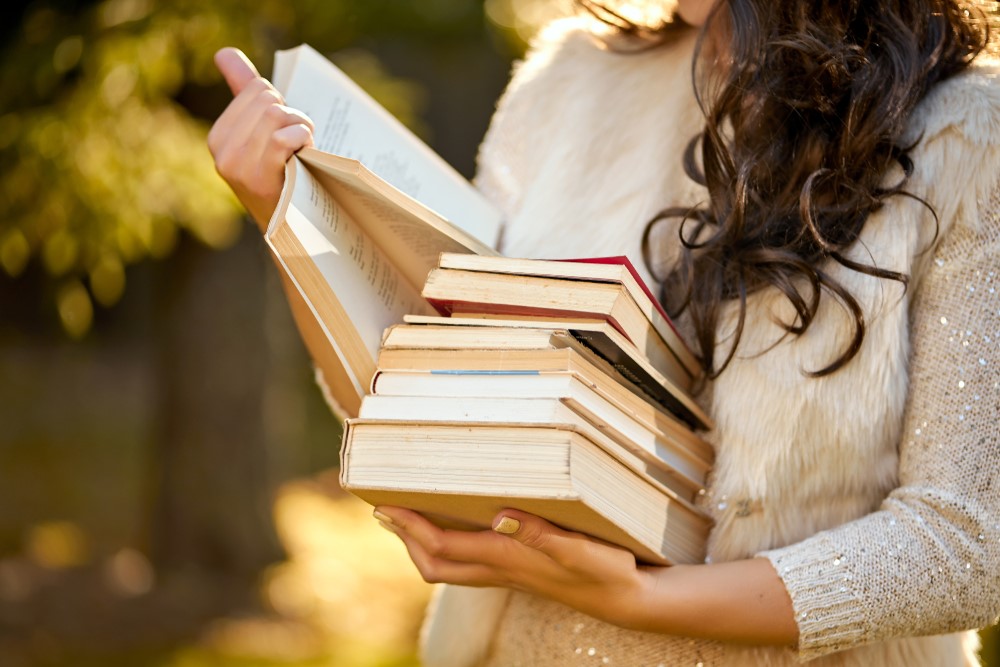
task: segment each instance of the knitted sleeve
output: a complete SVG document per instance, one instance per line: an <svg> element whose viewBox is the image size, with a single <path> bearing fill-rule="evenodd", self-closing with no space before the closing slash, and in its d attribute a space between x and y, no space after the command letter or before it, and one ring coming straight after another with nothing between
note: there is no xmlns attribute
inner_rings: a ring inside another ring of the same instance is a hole
<svg viewBox="0 0 1000 667"><path fill-rule="evenodd" d="M800 658L806 660L856 645L899 636L937 634L989 625L1000 611L1000 256L1000 191L998 187L988 201L980 202L979 229L956 228L942 241L928 267L912 308L910 394L899 449L899 485L873 514L787 547L765 552L790 592L800 633Z"/></svg>

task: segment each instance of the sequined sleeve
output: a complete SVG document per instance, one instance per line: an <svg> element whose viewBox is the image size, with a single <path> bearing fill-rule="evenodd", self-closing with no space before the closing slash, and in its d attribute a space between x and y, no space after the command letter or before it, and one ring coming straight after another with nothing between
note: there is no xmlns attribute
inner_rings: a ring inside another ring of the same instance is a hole
<svg viewBox="0 0 1000 667"><path fill-rule="evenodd" d="M860 644L902 636L937 634L989 625L1000 611L1000 324L1000 186L991 198L980 204L979 229L956 228L941 243L916 293L911 320L912 349L909 398L900 449L900 484L873 514L793 545L761 554L770 559L790 592L800 632L800 657L805 660Z"/></svg>

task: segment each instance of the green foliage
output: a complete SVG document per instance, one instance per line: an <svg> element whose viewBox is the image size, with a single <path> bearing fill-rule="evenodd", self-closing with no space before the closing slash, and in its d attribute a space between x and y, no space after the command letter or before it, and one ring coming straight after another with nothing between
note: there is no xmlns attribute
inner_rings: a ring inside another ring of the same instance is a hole
<svg viewBox="0 0 1000 667"><path fill-rule="evenodd" d="M0 267L12 278L22 273L30 261L39 260L48 275L61 284L57 292L57 312L67 333L78 338L90 328L94 300L106 307L118 301L125 286L125 266L143 259L165 257L174 247L179 229L185 229L212 247L226 247L238 237L240 226L236 201L216 176L204 146L205 127L173 99L188 80L206 79L212 43L225 38L222 16L181 2L162 7L133 0L114 0L80 10L74 17L41 5L27 14L22 32L8 45L0 74Z"/></svg>
<svg viewBox="0 0 1000 667"><path fill-rule="evenodd" d="M478 15L472 0L416 3L301 0L293 3L261 0L249 12L246 4L232 0L155 3L150 0L108 0L65 9L66 3L33 5L0 60L0 272L13 279L23 274L31 262L37 262L57 285L55 310L67 334L80 338L91 328L95 303L112 307L124 292L128 264L169 256L183 231L216 249L233 244L243 228L241 207L214 170L205 142L209 119L199 118L179 100L204 102L206 91L221 89L211 56L220 46L238 45L268 73L273 49L307 41L326 51L351 45L377 25L381 31L433 29L444 35L461 33ZM355 51L342 62L392 110L410 123L420 90L387 76L373 59ZM217 115L226 97L220 96L204 116Z"/></svg>

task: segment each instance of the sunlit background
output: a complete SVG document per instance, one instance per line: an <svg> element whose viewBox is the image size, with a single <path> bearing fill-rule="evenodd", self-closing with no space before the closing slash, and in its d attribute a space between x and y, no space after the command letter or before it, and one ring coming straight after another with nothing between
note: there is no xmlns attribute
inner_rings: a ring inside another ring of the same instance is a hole
<svg viewBox="0 0 1000 667"><path fill-rule="evenodd" d="M268 74L274 50L306 42L329 55L467 176L472 174L475 150L510 68L539 24L566 7L554 0L204 0L49 0L0 8L0 497L0 666L5 667L376 667L415 665L414 642L428 592L396 539L376 526L368 507L341 492L336 482L340 430L313 386L310 368L258 235L215 172L205 145L206 130L230 98L211 61L219 46L238 45Z"/></svg>

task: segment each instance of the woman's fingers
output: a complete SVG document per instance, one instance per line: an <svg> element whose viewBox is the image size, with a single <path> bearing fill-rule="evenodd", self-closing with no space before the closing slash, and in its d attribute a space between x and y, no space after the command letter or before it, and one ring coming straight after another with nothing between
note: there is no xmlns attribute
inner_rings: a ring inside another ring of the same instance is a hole
<svg viewBox="0 0 1000 667"><path fill-rule="evenodd" d="M312 128L303 123L299 123L282 127L268 134L261 132L259 145L248 150L248 168L253 171L247 175L244 188L251 192L253 197L258 199L262 202L259 206L263 212L259 219L262 226L267 222L265 216L269 218L278 201L284 181L285 164L292 155L300 149L312 144Z"/></svg>
<svg viewBox="0 0 1000 667"><path fill-rule="evenodd" d="M468 586L500 586L506 583L493 566L484 563L450 560L432 552L420 538L400 527L384 523L382 524L398 536L404 544L412 561L425 581L429 583L449 583Z"/></svg>
<svg viewBox="0 0 1000 667"><path fill-rule="evenodd" d="M531 592L557 600L589 614L623 623L628 622L650 581L642 569L637 568L634 556L626 550L558 527L537 516L515 510L505 510L497 515L490 530L468 532L441 529L416 512L396 507L377 507L374 516L402 539L414 563L426 581L451 583L472 586L503 586Z"/></svg>
<svg viewBox="0 0 1000 667"><path fill-rule="evenodd" d="M515 510L504 510L494 519L493 526L494 531L547 556L564 569L581 573L601 571L609 567L635 567L634 556L628 551L594 539L582 534L564 530L537 516Z"/></svg>
<svg viewBox="0 0 1000 667"><path fill-rule="evenodd" d="M260 118L245 139L245 143L237 158L241 163L235 166L235 173L240 174L241 186L259 196L276 199L280 192L283 181L285 163L297 150L312 143L312 122L300 112L280 105L269 105L262 113Z"/></svg>
<svg viewBox="0 0 1000 667"><path fill-rule="evenodd" d="M224 167L226 174L232 175L243 187L256 191L260 186L273 187L277 171L283 173L283 165L296 150L312 143L313 122L301 112L282 105L269 95L261 95L245 113L246 118L232 127L225 143L224 154L217 158L217 163Z"/></svg>
<svg viewBox="0 0 1000 667"><path fill-rule="evenodd" d="M244 130L243 135L259 120L262 110L271 104L280 105L285 102L280 95L269 82L261 78L255 78L246 84L240 93L230 102L214 124L209 136L210 143L225 145L239 139L240 135L239 130Z"/></svg>
<svg viewBox="0 0 1000 667"><path fill-rule="evenodd" d="M285 126L276 131L273 136L273 142L289 156L304 147L313 146L313 129L310 124L300 123Z"/></svg>
<svg viewBox="0 0 1000 667"><path fill-rule="evenodd" d="M218 172L230 185L258 223L264 225L277 203L284 180L284 165L295 151L312 144L313 122L303 113L284 105L282 97L269 82L261 78L252 64L240 50L226 47L216 53L216 63L235 97L216 121L209 133L208 142Z"/></svg>
<svg viewBox="0 0 1000 667"><path fill-rule="evenodd" d="M536 573L543 572L558 579L602 577L610 569L636 570L634 556L626 550L604 543L581 534L564 530L534 515L514 510L505 510L494 519L492 531L466 531L441 529L416 512L396 507L378 507L375 516L401 535L405 535L416 541L427 555L436 559L465 563L482 563L500 570L511 569L507 583L514 583L518 577L517 568L521 568L520 574L528 574L527 565Z"/></svg>
<svg viewBox="0 0 1000 667"><path fill-rule="evenodd" d="M433 524L417 512L395 507L378 507L375 512L375 517L388 527L401 536L405 535L420 544L423 551L433 558L457 562L484 562L492 564L495 560L504 560L500 552L505 542L501 536L488 531L468 531L443 529Z"/></svg>
<svg viewBox="0 0 1000 667"><path fill-rule="evenodd" d="M411 559L425 581L429 583L450 583L469 586L501 586L509 583L492 563L487 561L487 557L497 550L490 544L497 538L489 531L474 532L446 530L434 525L416 512L399 508L379 508L375 509L374 515L382 524L402 540Z"/></svg>
<svg viewBox="0 0 1000 667"><path fill-rule="evenodd" d="M635 567L634 556L627 550L604 543L582 534L564 530L537 516L516 510L505 510L494 519L493 530L476 532L447 530L438 527L416 512L396 507L381 507L376 509L376 517L402 533L411 536L422 545L426 552L436 558L462 562L479 562L497 566L510 565L514 560L530 558L538 567L552 568L584 575L594 572L603 573L607 567L626 567L633 571Z"/></svg>

